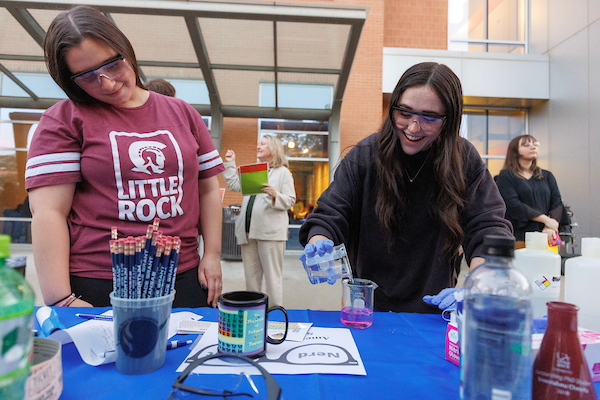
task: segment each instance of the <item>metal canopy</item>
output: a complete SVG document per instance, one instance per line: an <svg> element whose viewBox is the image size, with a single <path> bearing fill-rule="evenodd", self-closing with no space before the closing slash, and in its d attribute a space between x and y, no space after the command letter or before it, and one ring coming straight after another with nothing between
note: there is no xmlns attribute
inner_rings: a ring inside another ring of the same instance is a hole
<svg viewBox="0 0 600 400"><path fill-rule="evenodd" d="M28 97L0 96L0 107L31 108L45 109L61 99L44 97L33 84L25 84L18 76L24 75L47 74L41 45L49 24L60 11L79 4L95 6L111 18L130 40L136 53L142 78L186 79L205 82L210 104L192 104L201 114L213 116L213 127L220 131L223 117L271 118L327 120L338 118L344 93L367 13L367 8L271 2L210 1L172 1L92 0L64 1L0 0L0 72L26 92ZM309 85L328 85L333 88L331 104L321 108L280 107L282 85ZM274 91L273 104L265 107L260 105L261 88L266 82Z"/></svg>

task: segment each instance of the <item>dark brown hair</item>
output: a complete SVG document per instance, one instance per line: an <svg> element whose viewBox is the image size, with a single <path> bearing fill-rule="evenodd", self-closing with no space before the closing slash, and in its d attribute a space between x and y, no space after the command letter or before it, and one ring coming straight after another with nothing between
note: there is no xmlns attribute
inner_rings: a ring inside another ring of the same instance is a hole
<svg viewBox="0 0 600 400"><path fill-rule="evenodd" d="M521 171L519 161L520 156L519 151L521 144L538 142L532 135L521 135L511 140L508 146L504 165L502 169L511 171L518 177L524 178L518 173ZM542 169L537 164L535 158L530 166L530 170L535 178L539 179L543 179Z"/></svg>
<svg viewBox="0 0 600 400"><path fill-rule="evenodd" d="M66 60L66 54L71 48L79 46L84 39L95 39L103 42L122 56L132 67L135 73L137 86L144 88L140 79L135 54L130 42L122 32L101 12L95 8L87 6L77 6L71 9L61 12L51 23L43 43L46 65L51 76L73 102L80 104L93 104L99 102L74 83L70 78L74 74L69 69Z"/></svg>
<svg viewBox="0 0 600 400"><path fill-rule="evenodd" d="M172 84L165 80L160 78L156 78L149 81L145 83L146 89L162 94L166 96L175 97L176 91Z"/></svg>
<svg viewBox="0 0 600 400"><path fill-rule="evenodd" d="M439 136L432 145L431 149L434 160L434 173L439 188L431 209L442 223L447 235L445 250L453 254L462 242L464 235L460 222L460 214L464 203L462 197L466 187L463 169L463 162L459 134L463 105L460 79L445 65L432 62L424 62L411 67L402 75L391 96L389 112L381 127L378 144L379 153L376 161L380 182L376 203L376 214L389 235L393 235L400 230L407 205L404 194L407 184L407 172L400 141L392 117L392 107L397 105L406 90L413 87L428 86L435 92L444 106L446 119Z"/></svg>

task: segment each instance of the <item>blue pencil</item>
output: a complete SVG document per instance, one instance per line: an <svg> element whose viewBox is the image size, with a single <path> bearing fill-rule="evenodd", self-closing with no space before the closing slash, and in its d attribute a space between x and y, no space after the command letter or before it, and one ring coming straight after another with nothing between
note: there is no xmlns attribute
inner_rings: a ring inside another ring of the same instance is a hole
<svg viewBox="0 0 600 400"><path fill-rule="evenodd" d="M145 297L144 293L147 292L147 285L146 283L149 278L146 278L147 274L148 266L149 253L151 245L153 233L153 225L148 225L145 240L145 242L143 246L142 257L140 274L141 286L141 294L142 298Z"/></svg>
<svg viewBox="0 0 600 400"><path fill-rule="evenodd" d="M123 277L124 261L124 239L118 239L117 246L117 272L114 277L117 281L117 290L119 297L124 297L125 294L124 289Z"/></svg>
<svg viewBox="0 0 600 400"><path fill-rule="evenodd" d="M142 293L142 298L146 298L150 297L148 295L151 276L154 262L156 247L159 235L157 231L152 232L152 237L150 245L148 249L148 258L146 262L145 272L144 277L144 285Z"/></svg>
<svg viewBox="0 0 600 400"><path fill-rule="evenodd" d="M111 239L109 242L110 251L111 255L112 266L113 280L113 291L116 295L117 294L116 287L116 279L115 279L117 268L117 247L116 240Z"/></svg>
<svg viewBox="0 0 600 400"><path fill-rule="evenodd" d="M163 294L171 294L174 290L176 280L177 266L181 242L180 238L176 236L174 239L173 249L171 253L169 268L168 274L171 276L170 281L170 287L168 287L168 292Z"/></svg>
<svg viewBox="0 0 600 400"><path fill-rule="evenodd" d="M161 257L163 249L163 244L161 239L157 242L155 255L153 261L153 265L149 284L148 293L148 298L156 297L155 290L157 274L160 266Z"/></svg>
<svg viewBox="0 0 600 400"><path fill-rule="evenodd" d="M135 273L135 277L134 277L136 289L135 298L141 298L143 281L142 278L142 264L141 266L142 258L142 249L144 242L142 237L136 237L135 242L135 268L134 266Z"/></svg>
<svg viewBox="0 0 600 400"><path fill-rule="evenodd" d="M131 250L130 243L129 239L125 239L124 248L124 266L123 270L124 276L123 275L124 289L124 298L131 298L131 291L130 293L131 288L130 281L131 259Z"/></svg>
<svg viewBox="0 0 600 400"><path fill-rule="evenodd" d="M157 280L155 294L155 298L163 295L165 289L165 285L168 273L170 257L173 242L172 237L168 236L165 241L164 249L161 260L159 268L160 268L157 274Z"/></svg>

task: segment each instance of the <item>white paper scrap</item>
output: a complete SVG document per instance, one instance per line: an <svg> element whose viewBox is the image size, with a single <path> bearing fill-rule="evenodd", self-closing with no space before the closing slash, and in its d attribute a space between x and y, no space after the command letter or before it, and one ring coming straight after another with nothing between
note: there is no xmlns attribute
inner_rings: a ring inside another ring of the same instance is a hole
<svg viewBox="0 0 600 400"><path fill-rule="evenodd" d="M110 363L116 361L116 357L113 321L91 320L86 321L67 329L54 332L49 338L58 341L63 344L74 342L77 349L84 362L89 365L96 366ZM180 321L184 319L200 319L203 317L190 312L171 313L168 331L168 339L177 334L177 326ZM112 310L109 310L101 315L112 315Z"/></svg>

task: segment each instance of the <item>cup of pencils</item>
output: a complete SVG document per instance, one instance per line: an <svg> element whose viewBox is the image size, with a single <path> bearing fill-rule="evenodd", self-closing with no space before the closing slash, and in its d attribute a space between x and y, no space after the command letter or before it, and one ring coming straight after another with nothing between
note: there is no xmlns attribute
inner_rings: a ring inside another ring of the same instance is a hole
<svg viewBox="0 0 600 400"><path fill-rule="evenodd" d="M110 246L113 265L113 291L110 295L110 300L113 307L113 316L117 357L116 368L118 372L131 375L142 374L156 370L164 364L167 345L167 336L172 304L175 293L174 289L180 245L180 239L176 237L163 237L158 228L159 222L157 218L153 224L149 225L145 237L131 237L119 239L117 228L112 228Z"/></svg>

